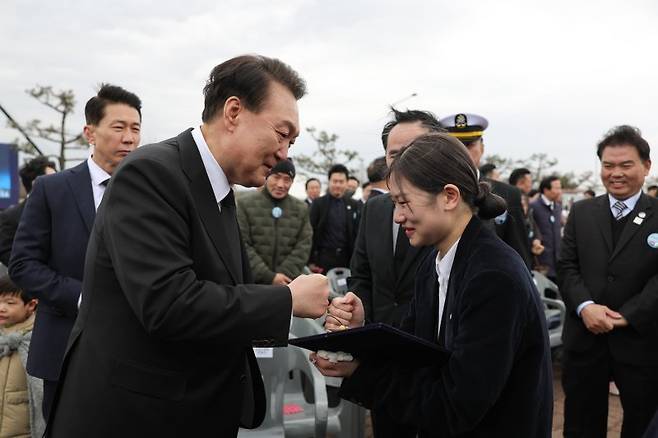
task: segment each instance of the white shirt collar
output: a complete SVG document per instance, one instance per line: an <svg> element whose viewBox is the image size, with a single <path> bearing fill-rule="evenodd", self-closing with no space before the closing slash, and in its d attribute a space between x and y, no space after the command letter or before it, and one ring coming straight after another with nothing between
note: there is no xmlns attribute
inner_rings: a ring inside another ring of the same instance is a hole
<svg viewBox="0 0 658 438"><path fill-rule="evenodd" d="M435 266L439 281L443 283L449 279L450 274L453 264L456 252L460 239L457 240L446 253L442 258L440 252L437 255L435 262ZM447 284L444 285L447 287Z"/></svg>
<svg viewBox="0 0 658 438"><path fill-rule="evenodd" d="M541 198L543 203L548 206L550 207L554 205L554 202L549 199L543 194L541 194Z"/></svg>
<svg viewBox="0 0 658 438"><path fill-rule="evenodd" d="M87 159L87 163L92 183L95 186L99 186L105 181L111 178L111 175L109 174L96 163L91 156Z"/></svg>
<svg viewBox="0 0 658 438"><path fill-rule="evenodd" d="M200 128L198 129L193 129L191 133L200 154L202 161L210 182L214 195L218 204L227 196L230 190L230 185L224 172L212 154L204 138Z"/></svg>
<svg viewBox="0 0 658 438"><path fill-rule="evenodd" d="M642 193L642 189L638 193L625 200L622 201L627 207L626 212L630 213L635 207ZM608 193L609 202L610 208L613 213L616 213L616 210L612 210L612 206L618 201L621 201L617 199Z"/></svg>
<svg viewBox="0 0 658 438"><path fill-rule="evenodd" d="M376 191L380 193L385 194L389 193L388 191L383 189L377 188L372 188L371 191Z"/></svg>

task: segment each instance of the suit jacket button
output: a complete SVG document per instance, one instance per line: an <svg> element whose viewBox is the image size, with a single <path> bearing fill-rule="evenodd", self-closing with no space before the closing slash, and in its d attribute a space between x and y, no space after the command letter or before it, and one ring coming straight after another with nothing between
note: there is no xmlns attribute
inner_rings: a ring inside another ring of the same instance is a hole
<svg viewBox="0 0 658 438"><path fill-rule="evenodd" d="M608 282L613 282L615 280L614 276L610 275L607 278Z"/></svg>

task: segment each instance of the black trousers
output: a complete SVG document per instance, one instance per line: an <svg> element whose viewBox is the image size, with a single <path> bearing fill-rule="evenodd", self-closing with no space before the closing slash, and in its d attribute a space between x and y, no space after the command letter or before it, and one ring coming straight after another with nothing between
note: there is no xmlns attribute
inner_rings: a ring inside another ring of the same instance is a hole
<svg viewBox="0 0 658 438"><path fill-rule="evenodd" d="M351 256L345 249L327 249L323 248L318 251L316 259L316 264L322 268L323 268L323 274L325 274L331 269L336 267L349 268Z"/></svg>
<svg viewBox="0 0 658 438"><path fill-rule="evenodd" d="M607 433L608 399L609 380L614 380L620 392L620 399L624 414L621 434L621 438L642 438L658 408L658 365L648 366L622 363L613 359L605 343L598 343L597 348L586 352L564 351L562 383L565 394L564 415L564 438L605 438Z"/></svg>
<svg viewBox="0 0 658 438"><path fill-rule="evenodd" d="M43 380L43 390L42 411L45 421L47 422L50 414L54 399L55 393L57 387L58 381L47 380Z"/></svg>

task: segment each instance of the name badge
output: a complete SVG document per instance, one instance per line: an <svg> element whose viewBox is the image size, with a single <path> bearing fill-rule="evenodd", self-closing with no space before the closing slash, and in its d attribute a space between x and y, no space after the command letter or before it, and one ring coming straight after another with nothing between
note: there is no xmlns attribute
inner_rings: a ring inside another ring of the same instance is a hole
<svg viewBox="0 0 658 438"><path fill-rule="evenodd" d="M253 348L254 353L256 358L273 358L273 348Z"/></svg>
<svg viewBox="0 0 658 438"><path fill-rule="evenodd" d="M507 218L507 210L500 215L494 218L494 220L495 224L500 225L504 224L506 222Z"/></svg>

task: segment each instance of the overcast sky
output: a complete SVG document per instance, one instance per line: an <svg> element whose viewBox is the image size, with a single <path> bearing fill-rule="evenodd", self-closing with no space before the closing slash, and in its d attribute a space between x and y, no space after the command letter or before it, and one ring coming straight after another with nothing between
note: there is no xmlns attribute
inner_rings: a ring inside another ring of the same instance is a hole
<svg viewBox="0 0 658 438"><path fill-rule="evenodd" d="M366 163L384 153L378 136L388 116L387 106L417 92L398 106L432 111L440 117L461 111L482 114L490 120L484 151L518 159L542 151L558 159L561 171L596 170L594 146L607 129L619 124L637 125L654 149L651 157L658 160L658 1L525 1L314 1L298 0L276 1L143 1L1 0L0 9L0 101L19 122L35 117L53 121L52 114L23 92L37 83L74 91L78 102L70 126L80 128L84 125L83 106L102 81L120 85L138 94L143 102L143 144L168 138L191 126L198 126L203 103L201 91L211 67L237 54L256 53L284 59L306 79L310 93L300 101L301 124L340 135L339 146L358 150ZM313 152L314 142L304 132L290 154ZM0 142L13 140L19 134L4 127L5 119L0 113Z"/></svg>

